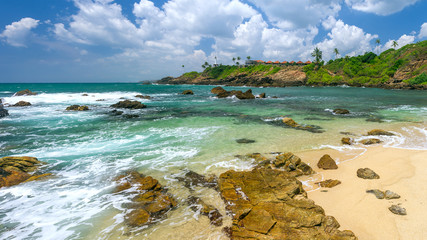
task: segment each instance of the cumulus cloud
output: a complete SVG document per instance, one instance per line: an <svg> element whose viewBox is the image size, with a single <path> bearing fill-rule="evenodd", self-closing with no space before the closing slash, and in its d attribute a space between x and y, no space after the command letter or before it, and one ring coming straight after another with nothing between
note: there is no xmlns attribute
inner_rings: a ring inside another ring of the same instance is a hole
<svg viewBox="0 0 427 240"><path fill-rule="evenodd" d="M31 30L32 29L37 27L39 23L39 20L36 20L32 18L23 18L19 21L6 26L4 31L0 34L0 37L5 39L6 42L11 45L17 47L26 47L26 43L28 35L30 34Z"/></svg>
<svg viewBox="0 0 427 240"><path fill-rule="evenodd" d="M385 51L391 48L395 48L393 46L393 42L396 41L398 45L397 44L396 49L398 49L408 44L410 44L414 42L415 38L416 37L412 35L408 35L404 34L399 39L395 40L390 40L384 44L384 46L380 49L383 51Z"/></svg>
<svg viewBox="0 0 427 240"><path fill-rule="evenodd" d="M359 11L371 13L384 16L392 14L398 12L402 10L406 7L414 4L421 0L404 0L406 1L398 0L345 0L346 4L352 8Z"/></svg>
<svg viewBox="0 0 427 240"><path fill-rule="evenodd" d="M422 38L427 37L427 22L426 22L421 25L420 34L419 32L418 38Z"/></svg>

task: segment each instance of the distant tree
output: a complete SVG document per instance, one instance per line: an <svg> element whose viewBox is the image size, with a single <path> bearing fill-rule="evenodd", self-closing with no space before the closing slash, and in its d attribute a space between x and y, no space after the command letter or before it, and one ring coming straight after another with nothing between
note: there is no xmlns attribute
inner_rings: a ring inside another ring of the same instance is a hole
<svg viewBox="0 0 427 240"><path fill-rule="evenodd" d="M311 54L311 56L315 58L315 61L314 61L316 65L318 65L322 59L322 52L317 46Z"/></svg>
<svg viewBox="0 0 427 240"><path fill-rule="evenodd" d="M334 52L336 56L335 58L336 60L338 53L339 55L339 52L337 48L336 49L335 47Z"/></svg>
<svg viewBox="0 0 427 240"><path fill-rule="evenodd" d="M375 40L377 41L375 41L378 47L378 48L377 52L379 56L379 46L381 42L379 38L377 39Z"/></svg>
<svg viewBox="0 0 427 240"><path fill-rule="evenodd" d="M237 60L240 61L242 59L239 57L237 57Z"/></svg>
<svg viewBox="0 0 427 240"><path fill-rule="evenodd" d="M234 56L232 59L233 63L235 63L236 59Z"/></svg>
<svg viewBox="0 0 427 240"><path fill-rule="evenodd" d="M399 45L398 44L394 39L392 43L393 48L395 48Z"/></svg>
<svg viewBox="0 0 427 240"><path fill-rule="evenodd" d="M184 68L184 65L182 65L182 68Z"/></svg>
<svg viewBox="0 0 427 240"><path fill-rule="evenodd" d="M239 66L241 64L238 62L236 62L236 65Z"/></svg>
<svg viewBox="0 0 427 240"><path fill-rule="evenodd" d="M252 58L249 56L247 56L247 60L250 60Z"/></svg>

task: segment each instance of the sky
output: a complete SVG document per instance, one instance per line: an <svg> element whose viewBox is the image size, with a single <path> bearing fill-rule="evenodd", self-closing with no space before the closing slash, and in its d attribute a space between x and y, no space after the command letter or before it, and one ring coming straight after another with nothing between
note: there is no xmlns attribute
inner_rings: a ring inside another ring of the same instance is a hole
<svg viewBox="0 0 427 240"><path fill-rule="evenodd" d="M427 0L227 0L41 0L0 0L0 82L129 82L157 80L167 76L178 76L187 71L201 71L203 62L233 64L232 58L240 57L242 63L246 58L276 61L303 61L312 60L311 53L316 46L323 52L323 60L346 56L353 56L372 51L378 53L391 48L393 41L397 41L399 47L427 39ZM340 51L338 56L334 54L335 47ZM379 38L380 44L375 43Z"/></svg>

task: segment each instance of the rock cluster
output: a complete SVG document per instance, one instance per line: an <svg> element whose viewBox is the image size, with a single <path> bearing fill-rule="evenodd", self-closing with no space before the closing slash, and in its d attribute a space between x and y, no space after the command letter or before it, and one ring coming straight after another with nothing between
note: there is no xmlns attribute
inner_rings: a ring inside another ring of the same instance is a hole
<svg viewBox="0 0 427 240"><path fill-rule="evenodd" d="M166 212L173 208L178 204L176 202L172 197L168 195L166 189L164 189L158 181L150 176L145 176L135 171L131 171L119 176L115 180L118 184L115 192L125 194L135 194L132 200L132 203L127 204L126 207L128 211L125 216L125 223L131 227L138 227L151 224L163 218Z"/></svg>
<svg viewBox="0 0 427 240"><path fill-rule="evenodd" d="M271 159L267 159L267 158L258 153L251 154L246 156L254 159L259 162L257 168L267 168L272 169L283 170L289 173L290 175L295 177L305 175L310 175L316 173L309 165L304 162L297 156L290 152L286 153L282 153L278 154L275 158Z"/></svg>
<svg viewBox="0 0 427 240"><path fill-rule="evenodd" d="M36 171L41 163L37 158L24 156L22 157L6 157L0 158L0 187L7 187L11 186L16 185L23 182L36 180L48 176L52 174L33 175L32 172Z"/></svg>
<svg viewBox="0 0 427 240"><path fill-rule="evenodd" d="M13 105L10 106L17 107L31 106L31 103L29 102L24 101L20 101L18 102Z"/></svg>
<svg viewBox="0 0 427 240"><path fill-rule="evenodd" d="M184 175L183 177L177 177L176 179L181 182L183 182L185 187L189 188L190 190L194 190L194 187L198 187L196 186L203 187L213 188L216 189L217 187L217 178L214 176L207 178L204 176L193 171L187 171Z"/></svg>
<svg viewBox="0 0 427 240"><path fill-rule="evenodd" d="M89 110L88 106L82 105L83 106L77 105L72 105L68 107L67 106L66 111L87 111Z"/></svg>
<svg viewBox="0 0 427 240"><path fill-rule="evenodd" d="M211 205L206 204L203 200L199 198L194 196L190 196L187 200L187 202L190 206L191 209L196 212L200 210L200 215L201 214L208 217L212 225L217 226L217 227L222 226L223 222L223 217L219 210L214 207Z"/></svg>
<svg viewBox="0 0 427 240"><path fill-rule="evenodd" d="M211 90L211 93L216 94L218 98L224 98L228 97L235 96L239 99L243 100L244 99L255 99L255 97L252 93L252 90L250 89L245 92L235 90L229 91L227 91L221 87L216 87Z"/></svg>
<svg viewBox="0 0 427 240"><path fill-rule="evenodd" d="M370 193L371 193L375 195L377 199L384 199L384 198L388 200L392 199L396 199L400 198L400 195L389 190L383 191L382 191L378 189L372 189L365 192Z"/></svg>
<svg viewBox="0 0 427 240"><path fill-rule="evenodd" d="M12 96L24 96L29 95L27 96L32 95L37 95L37 93L35 92L30 91L29 89L24 89L26 90L22 90L17 92Z"/></svg>
<svg viewBox="0 0 427 240"><path fill-rule="evenodd" d="M147 106L138 101L124 100L125 101L120 101L117 103L110 106L110 107L117 108L137 109L147 108L145 107Z"/></svg>
<svg viewBox="0 0 427 240"><path fill-rule="evenodd" d="M357 239L351 231L342 231L338 230L340 225L333 217L325 216L324 210L319 206L315 205L314 202L306 198L306 194L302 187L301 182L288 172L276 169L262 168L256 168L250 171L237 172L233 170L228 171L220 175L219 180L219 187L221 195L226 204L226 208L231 214L233 218L233 223L229 232L231 235L231 239Z"/></svg>

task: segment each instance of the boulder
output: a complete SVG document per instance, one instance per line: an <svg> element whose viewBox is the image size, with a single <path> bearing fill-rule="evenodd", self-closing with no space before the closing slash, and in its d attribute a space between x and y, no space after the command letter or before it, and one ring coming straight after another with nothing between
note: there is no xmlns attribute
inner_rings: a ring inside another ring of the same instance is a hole
<svg viewBox="0 0 427 240"><path fill-rule="evenodd" d="M271 167L284 170L291 173L292 176L310 175L315 173L315 172L310 166L305 163L297 156L290 152L286 152L288 153L279 154L276 158L271 161Z"/></svg>
<svg viewBox="0 0 427 240"><path fill-rule="evenodd" d="M220 175L218 183L221 195L226 205L226 210L229 211L233 219L231 228L227 231L232 239L350 239L357 239L351 231L342 231L338 230L339 224L332 218L325 216L324 210L319 206L315 205L312 200L307 199L306 194L302 187L302 183L288 172L276 169L257 168L250 171L239 171L230 170Z"/></svg>
<svg viewBox="0 0 427 240"><path fill-rule="evenodd" d="M185 90L181 93L184 95L194 95L194 94L192 90Z"/></svg>
<svg viewBox="0 0 427 240"><path fill-rule="evenodd" d="M240 139L237 139L236 142L242 144L254 143L257 141L253 140L244 138Z"/></svg>
<svg viewBox="0 0 427 240"><path fill-rule="evenodd" d="M335 164L337 163L329 156L331 155L325 154L320 159L317 164L318 167L325 170L333 169L337 169L339 167Z"/></svg>
<svg viewBox="0 0 427 240"><path fill-rule="evenodd" d="M137 95L134 97L144 99L151 99L151 97L147 95L143 96L145 95Z"/></svg>
<svg viewBox="0 0 427 240"><path fill-rule="evenodd" d="M200 198L194 196L190 196L187 200L187 202L190 206L191 209L196 212L200 210L200 215L201 214L208 217L212 225L217 226L217 227L222 226L223 222L223 217L219 210L212 206L207 204Z"/></svg>
<svg viewBox="0 0 427 240"><path fill-rule="evenodd" d="M22 90L17 92L12 96L24 96L29 95L27 96L32 95L37 95L37 93L33 92L28 89L24 89L26 90Z"/></svg>
<svg viewBox="0 0 427 240"><path fill-rule="evenodd" d="M393 213L397 215L407 215L406 209L402 207L401 207L398 205L393 205L388 208L388 209Z"/></svg>
<svg viewBox="0 0 427 240"><path fill-rule="evenodd" d="M0 98L0 118L1 118L5 117L9 115L8 110L4 109L4 107L2 103L2 101Z"/></svg>
<svg viewBox="0 0 427 240"><path fill-rule="evenodd" d="M288 117L284 117L282 120L283 123L290 127L291 127L295 128L300 126L300 125L296 123L293 119Z"/></svg>
<svg viewBox="0 0 427 240"><path fill-rule="evenodd" d="M262 93L260 94L259 94L257 98L266 98L266 93Z"/></svg>
<svg viewBox="0 0 427 240"><path fill-rule="evenodd" d="M368 139L364 139L359 142L363 144L365 145L369 145L376 144L383 142L380 139L372 138Z"/></svg>
<svg viewBox="0 0 427 240"><path fill-rule="evenodd" d="M50 175L50 174L35 175L31 173L36 171L42 163L36 158L23 156L24 157L6 157L0 158L0 187L7 187L19 184L28 181L37 180Z"/></svg>
<svg viewBox="0 0 427 240"><path fill-rule="evenodd" d="M77 105L72 105L68 107L67 106L66 111L87 111L89 110L88 106L82 105L83 106Z"/></svg>
<svg viewBox="0 0 427 240"><path fill-rule="evenodd" d="M368 168L361 168L357 170L357 175L359 178L368 179L378 179L381 177L372 170Z"/></svg>
<svg viewBox="0 0 427 240"><path fill-rule="evenodd" d="M348 145L352 145L352 144L354 140L353 139L348 137L345 137L341 139L342 144Z"/></svg>
<svg viewBox="0 0 427 240"><path fill-rule="evenodd" d="M349 110L345 109L341 109L337 108L339 109L334 109L333 112L335 114L341 114L339 115L344 114L348 114L351 112Z"/></svg>
<svg viewBox="0 0 427 240"><path fill-rule="evenodd" d="M330 188L334 187L342 183L338 180L328 179L320 182L318 182L314 183L317 184L321 187Z"/></svg>
<svg viewBox="0 0 427 240"><path fill-rule="evenodd" d="M217 97L220 98L224 98L234 96L241 100L248 99L255 99L255 97L252 93L252 90L250 89L245 92L235 90L229 91L227 91L221 88L222 87L218 87L211 90L211 92L213 92L217 93Z"/></svg>
<svg viewBox="0 0 427 240"><path fill-rule="evenodd" d="M141 109L146 108L146 105L145 105L138 101L124 100L125 101L120 101L117 103L110 106L110 107L117 108L137 109Z"/></svg>
<svg viewBox="0 0 427 240"><path fill-rule="evenodd" d="M222 93L227 92L226 90L219 86L217 87L216 87L212 89L211 88L211 93L215 94L219 95L218 94Z"/></svg>
<svg viewBox="0 0 427 240"><path fill-rule="evenodd" d="M13 105L10 106L17 107L31 106L31 103L29 102L24 101L20 101L18 102Z"/></svg>
<svg viewBox="0 0 427 240"><path fill-rule="evenodd" d="M384 130L378 129L374 129L370 131L366 134L371 136L376 135L382 135L388 136L392 136L396 135L392 133Z"/></svg>

